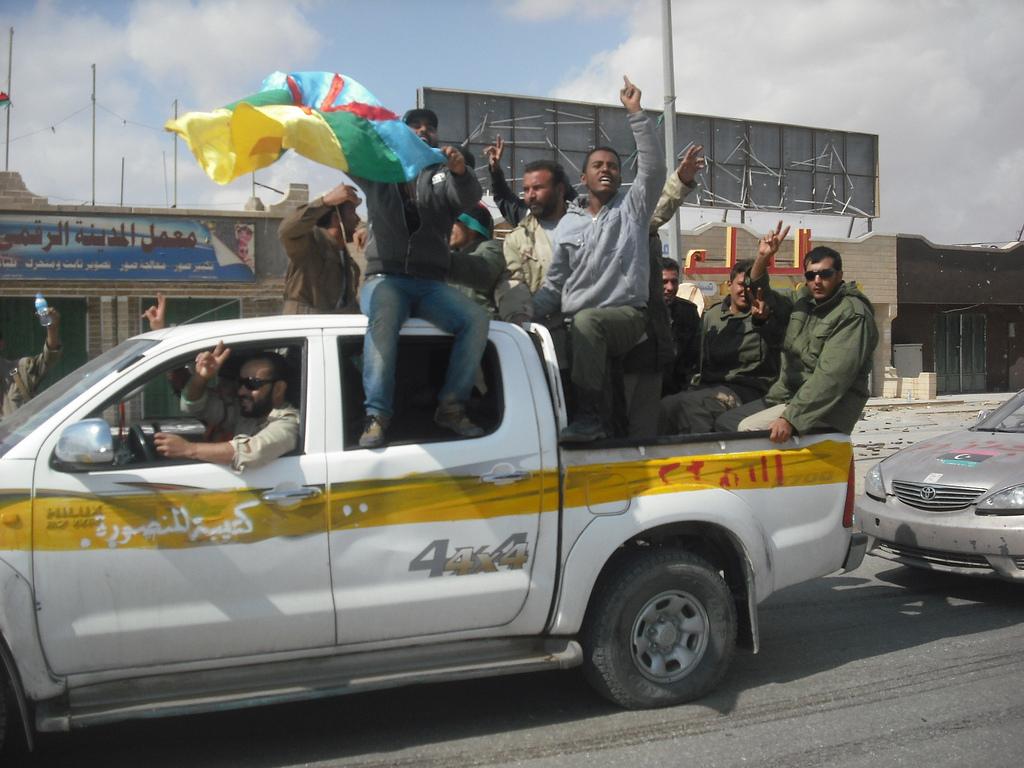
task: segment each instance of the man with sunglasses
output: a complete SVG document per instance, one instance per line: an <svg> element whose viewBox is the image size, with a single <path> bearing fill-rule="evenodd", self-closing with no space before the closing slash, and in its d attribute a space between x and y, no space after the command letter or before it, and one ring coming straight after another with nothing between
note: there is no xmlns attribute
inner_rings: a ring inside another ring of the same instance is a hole
<svg viewBox="0 0 1024 768"><path fill-rule="evenodd" d="M220 341L212 351L203 351L196 357L195 370L181 395L181 410L186 415L202 414L205 418L217 420L235 435L231 440L211 443L194 443L176 435L157 433L153 439L158 454L170 458L182 458L230 465L238 471L263 465L293 450L299 442L300 412L287 402L287 362L277 352L260 352L247 359L240 370L237 402L227 405L220 399L209 399L208 387L232 352ZM227 408L226 412L215 412Z"/></svg>
<svg viewBox="0 0 1024 768"><path fill-rule="evenodd" d="M869 396L868 381L878 334L871 303L854 285L843 282L842 260L838 251L820 245L804 256L805 285L797 290L792 313L784 342L780 376L764 397L727 413L716 422L719 429L747 431L768 429L772 442L786 442L794 432L804 433L813 428L823 427L847 434L851 433ZM767 274L752 274L752 288L767 283Z"/></svg>

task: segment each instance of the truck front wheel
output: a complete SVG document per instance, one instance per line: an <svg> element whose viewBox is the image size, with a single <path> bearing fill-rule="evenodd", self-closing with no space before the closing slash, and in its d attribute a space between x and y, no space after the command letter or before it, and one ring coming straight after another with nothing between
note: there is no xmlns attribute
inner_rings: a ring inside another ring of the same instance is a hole
<svg viewBox="0 0 1024 768"><path fill-rule="evenodd" d="M736 608L731 594L721 575L702 558L682 549L658 549L632 552L604 581L589 610L582 634L585 656L585 672L592 685L603 695L623 707L634 709L677 705L703 696L721 680L733 659L736 635Z"/></svg>

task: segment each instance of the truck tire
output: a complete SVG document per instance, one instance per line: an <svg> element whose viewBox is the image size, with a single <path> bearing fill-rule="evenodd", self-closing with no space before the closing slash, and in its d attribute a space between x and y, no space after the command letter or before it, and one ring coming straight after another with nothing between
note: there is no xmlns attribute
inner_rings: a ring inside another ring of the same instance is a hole
<svg viewBox="0 0 1024 768"><path fill-rule="evenodd" d="M0 663L0 756L4 756L4 748L6 732L8 724L8 687L6 677Z"/></svg>
<svg viewBox="0 0 1024 768"><path fill-rule="evenodd" d="M585 675L598 692L624 708L636 709L672 706L694 700L711 690L725 675L735 652L737 618L734 600L722 576L703 558L681 549L656 549L632 552L602 584L587 615L582 634Z"/></svg>

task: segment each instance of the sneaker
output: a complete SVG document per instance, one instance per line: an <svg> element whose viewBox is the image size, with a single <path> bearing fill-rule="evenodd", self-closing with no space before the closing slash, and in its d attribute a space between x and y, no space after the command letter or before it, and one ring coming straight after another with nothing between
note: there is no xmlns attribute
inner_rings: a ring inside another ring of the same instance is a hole
<svg viewBox="0 0 1024 768"><path fill-rule="evenodd" d="M434 418L435 424L450 430L463 437L478 437L484 434L484 430L475 424L469 419L464 406L460 403L439 405L435 412Z"/></svg>
<svg viewBox="0 0 1024 768"><path fill-rule="evenodd" d="M364 428L359 440L359 447L364 448L375 448L383 446L385 442L385 435L387 424L387 420L374 414L366 415L364 423Z"/></svg>
<svg viewBox="0 0 1024 768"><path fill-rule="evenodd" d="M607 436L600 418L582 416L571 422L560 434L560 441L570 443L583 443L603 439Z"/></svg>

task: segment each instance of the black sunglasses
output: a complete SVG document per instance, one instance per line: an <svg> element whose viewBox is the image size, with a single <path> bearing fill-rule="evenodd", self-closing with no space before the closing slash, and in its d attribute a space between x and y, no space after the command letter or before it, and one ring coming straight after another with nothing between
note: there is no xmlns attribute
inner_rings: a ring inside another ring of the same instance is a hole
<svg viewBox="0 0 1024 768"><path fill-rule="evenodd" d="M278 379L263 379L256 377L246 377L239 380L240 385L251 391L256 391L266 384L278 381Z"/></svg>
<svg viewBox="0 0 1024 768"><path fill-rule="evenodd" d="M828 279L833 277L837 271L835 268L825 268L819 271L813 271L809 270L804 272L805 280L808 282L813 282L815 278L820 276L823 279Z"/></svg>

